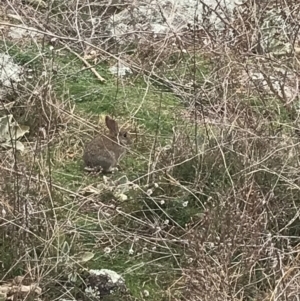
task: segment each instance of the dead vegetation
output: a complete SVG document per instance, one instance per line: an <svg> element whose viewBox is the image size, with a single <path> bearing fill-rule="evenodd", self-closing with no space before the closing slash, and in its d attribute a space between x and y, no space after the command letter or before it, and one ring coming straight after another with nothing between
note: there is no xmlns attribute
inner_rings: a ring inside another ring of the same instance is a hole
<svg viewBox="0 0 300 301"><path fill-rule="evenodd" d="M298 258L299 254L299 126L298 122L299 92L299 4L295 1L248 1L236 7L231 16L228 10L213 9L199 0L203 13L177 32L173 29L161 35L153 35L148 27L114 36L108 33L107 21L126 9L134 9L131 3L122 4L92 3L85 1L71 1L68 6L59 1L24 2L7 0L0 21L3 42L1 50L10 53L25 70L22 81L10 87L6 97L0 100L3 111L31 129L22 140L26 149L21 155L15 148L1 150L0 168L1 246L0 251L2 287L14 287L12 280L18 275L27 277L26 289L33 284L48 297L83 298L81 272L87 268L116 268L126 280L130 293L126 298L144 300L256 300L298 300L299 292ZM81 159L83 145L96 131L102 130L97 114L112 114L134 125L135 144L119 173L108 177L94 177L83 172ZM26 28L39 35L13 39L9 34L9 28ZM113 77L107 70L118 62L118 68L129 67L132 73L126 77ZM82 252L93 252L93 260L84 263L78 259ZM215 14L217 22L211 23L208 17ZM13 101L14 106L5 107Z"/></svg>

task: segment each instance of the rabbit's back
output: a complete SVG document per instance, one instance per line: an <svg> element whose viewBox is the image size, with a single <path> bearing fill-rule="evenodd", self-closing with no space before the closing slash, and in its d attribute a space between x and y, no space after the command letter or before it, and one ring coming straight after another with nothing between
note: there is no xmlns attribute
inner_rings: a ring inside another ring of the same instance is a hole
<svg viewBox="0 0 300 301"><path fill-rule="evenodd" d="M86 166L93 168L101 168L106 171L115 166L120 156L124 150L122 150L123 148L116 143L118 142L113 141L112 138L108 138L100 136L97 136L86 145L84 152L83 159Z"/></svg>
<svg viewBox="0 0 300 301"><path fill-rule="evenodd" d="M109 171L118 164L118 162L123 154L125 153L126 149L124 146L126 146L131 143L131 141L127 130L120 130L117 122L113 119L108 116L105 116L105 124L109 131L109 136L97 136L86 145L83 156L83 159L86 166L95 169L103 169L104 172Z"/></svg>

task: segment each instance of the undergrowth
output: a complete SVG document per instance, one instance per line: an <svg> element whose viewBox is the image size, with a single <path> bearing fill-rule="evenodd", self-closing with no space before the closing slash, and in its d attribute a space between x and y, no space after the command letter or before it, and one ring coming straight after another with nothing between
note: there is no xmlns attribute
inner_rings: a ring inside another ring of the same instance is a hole
<svg viewBox="0 0 300 301"><path fill-rule="evenodd" d="M76 15L76 3L71 1L70 8L55 3L47 8L33 9L31 4L21 4L17 7L7 1L20 14L25 8L36 17L30 18L23 15L24 23L37 28L44 35L16 40L9 36L9 26L4 26L0 52L10 55L14 62L24 67L19 84L11 84L1 102L2 107L13 101L13 107L0 110L1 115L12 114L18 123L29 126L30 131L22 140L26 149L21 153L13 149L1 149L0 202L2 212L1 223L1 280L15 284L16 276L24 276L23 284L36 284L42 289L41 299L85 299L85 273L90 269L111 269L123 276L128 290L125 295L103 296L107 300L114 298L134 300L295 300L299 292L299 277L295 271L298 264L299 153L297 99L291 87L296 73L297 54L284 56L259 52L246 37L250 32L256 37L258 23L249 17L258 18L251 4L245 4L247 14L228 26L221 37L204 22L185 32L183 36L167 35L163 38L149 36L123 44L103 36L90 40L85 7ZM84 170L82 155L85 144L96 135L105 134L104 115L112 116L129 129L134 144L120 163L120 168L116 173L92 175ZM117 63L127 63L132 73L118 77L109 70ZM103 17L125 8L113 7L111 12L91 7L90 14L102 13ZM240 26L240 20L254 22L252 27ZM45 23L42 12L47 11L47 30L42 30ZM236 40L232 46L232 35Z"/></svg>

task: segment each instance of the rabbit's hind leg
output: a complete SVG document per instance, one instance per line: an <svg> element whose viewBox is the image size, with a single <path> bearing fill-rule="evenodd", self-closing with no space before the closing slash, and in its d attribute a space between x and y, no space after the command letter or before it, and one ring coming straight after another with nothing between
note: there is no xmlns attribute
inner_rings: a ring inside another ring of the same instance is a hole
<svg viewBox="0 0 300 301"><path fill-rule="evenodd" d="M103 171L101 172L106 173L113 173L118 171L118 168L116 167L111 166L107 169L103 169Z"/></svg>
<svg viewBox="0 0 300 301"><path fill-rule="evenodd" d="M103 172L103 171L102 167L98 166L92 167L85 166L84 168L85 169L83 170L91 175L96 176Z"/></svg>

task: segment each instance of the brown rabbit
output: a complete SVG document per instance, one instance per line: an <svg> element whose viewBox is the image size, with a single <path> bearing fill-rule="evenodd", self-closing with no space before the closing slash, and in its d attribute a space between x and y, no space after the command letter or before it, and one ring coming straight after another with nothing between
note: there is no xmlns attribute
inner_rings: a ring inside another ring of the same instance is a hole
<svg viewBox="0 0 300 301"><path fill-rule="evenodd" d="M113 119L106 115L105 120L106 125L109 130L109 136L97 136L86 145L83 156L83 159L86 167L99 171L107 172L111 172L113 168L115 168L119 161L121 157L125 154L126 150L126 146L130 144L131 142L129 135L127 131L119 131L118 123Z"/></svg>

